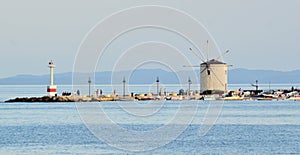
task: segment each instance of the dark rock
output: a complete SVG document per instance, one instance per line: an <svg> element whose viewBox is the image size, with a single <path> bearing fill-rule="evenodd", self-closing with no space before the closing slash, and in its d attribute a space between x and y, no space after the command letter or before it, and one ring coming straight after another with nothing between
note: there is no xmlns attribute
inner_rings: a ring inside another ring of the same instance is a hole
<svg viewBox="0 0 300 155"><path fill-rule="evenodd" d="M34 97L28 98L26 97L22 98L18 98L18 97L14 99L11 99L6 101L4 101L8 103L9 102L75 102L71 99L66 97L54 97L44 96L42 97Z"/></svg>

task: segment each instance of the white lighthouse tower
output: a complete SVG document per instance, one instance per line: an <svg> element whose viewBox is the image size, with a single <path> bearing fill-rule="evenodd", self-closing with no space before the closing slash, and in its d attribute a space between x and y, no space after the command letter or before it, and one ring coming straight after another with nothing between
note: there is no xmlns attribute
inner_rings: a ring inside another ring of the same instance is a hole
<svg viewBox="0 0 300 155"><path fill-rule="evenodd" d="M47 88L47 91L50 97L56 96L57 95L56 86L54 84L54 70L55 66L52 60L49 62L49 66L48 66L50 69L50 84Z"/></svg>

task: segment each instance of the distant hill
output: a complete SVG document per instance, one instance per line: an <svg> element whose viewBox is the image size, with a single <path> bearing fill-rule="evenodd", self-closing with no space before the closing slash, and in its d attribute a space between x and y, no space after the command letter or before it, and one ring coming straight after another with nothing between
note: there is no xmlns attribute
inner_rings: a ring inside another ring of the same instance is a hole
<svg viewBox="0 0 300 155"><path fill-rule="evenodd" d="M263 70L234 69L228 71L229 84L245 84L254 83L256 79L261 83L274 83L283 84L300 83L300 70L291 71L285 72L281 71ZM193 81L199 81L198 76L199 70L194 72L190 71L181 71L174 73L159 69L142 69L140 70L135 70L131 75L131 77L126 77L127 82L131 84L151 84L155 83L156 77L159 77L160 81L166 84L179 84L181 79L185 83L190 76ZM49 75L18 75L12 77L4 78L0 79L0 85L47 85L49 82ZM112 72L99 72L95 73L96 83L97 84L121 83L124 75L130 75L128 71L124 71L120 72L116 72L112 74ZM55 73L55 84L60 85L68 85L72 84L72 72L66 73ZM88 78L88 74L80 73L80 75L85 78L80 83L87 83ZM112 75L114 75L114 81L110 80Z"/></svg>
<svg viewBox="0 0 300 155"><path fill-rule="evenodd" d="M238 69L232 69L231 71L230 69L228 73L229 77L229 84L245 84L254 83L256 79L257 81L258 79L259 83L264 83L266 84L270 82L274 84L276 83L279 84L291 84L300 83L300 70L290 71L285 72L283 71L262 70L258 70Z"/></svg>

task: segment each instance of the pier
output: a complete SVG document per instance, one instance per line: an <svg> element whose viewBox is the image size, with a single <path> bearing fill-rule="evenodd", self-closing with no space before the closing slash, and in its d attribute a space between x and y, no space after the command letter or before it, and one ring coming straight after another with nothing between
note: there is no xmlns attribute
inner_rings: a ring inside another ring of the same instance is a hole
<svg viewBox="0 0 300 155"><path fill-rule="evenodd" d="M229 101L240 100L238 101L245 100L271 100L269 101L276 100L285 100L300 101L300 89L291 89L289 90L269 90L265 91L261 90L245 90L241 91L237 90L222 94L203 94L187 93L192 90L185 91L179 90L180 93L173 92L169 94L170 93L164 94L159 93L159 94L146 93L148 94L137 94L131 93L130 95L108 94L104 95L104 94L99 95L95 93L91 95L80 95L68 93L63 93L65 94L61 96L55 95L57 96L30 97L17 98L4 101L7 102L98 102L121 101L141 101L158 100L156 101L165 100L181 101L196 100L212 100Z"/></svg>

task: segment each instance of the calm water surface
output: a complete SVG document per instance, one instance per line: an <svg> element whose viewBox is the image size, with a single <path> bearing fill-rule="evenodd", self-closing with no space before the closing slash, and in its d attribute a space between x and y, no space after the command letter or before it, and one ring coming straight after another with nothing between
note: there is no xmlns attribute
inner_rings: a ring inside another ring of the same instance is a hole
<svg viewBox="0 0 300 155"><path fill-rule="evenodd" d="M81 120L76 108L76 103L0 103L0 154L231 154L235 153L242 154L300 154L300 102L280 101L269 101L257 102L251 101L225 102L223 106L221 114L215 124L205 136L199 136L199 130L203 125L203 119L209 105L214 103L199 101L171 101L169 102L164 102L163 106L159 112L146 118L137 119L127 115L124 111L115 104L103 102L94 104L100 104L108 112L110 117L114 120L121 126L131 130L138 130L143 131L155 129L161 126L174 115L182 103L188 106L194 104L198 105L198 110L192 122L184 132L175 140L162 147L146 152L131 152L120 150L110 146L97 138L90 132ZM15 87L16 91L12 87L6 94L8 96L23 94L28 95L20 90L25 89L31 90L33 95L37 95L41 88ZM153 139L162 138L151 135ZM5 92L0 97L5 98ZM183 115L190 115L188 111ZM138 104L146 104L148 103L142 102ZM0 93L5 91L1 88ZM130 108L136 108L134 105ZM179 123L177 125L183 125Z"/></svg>

